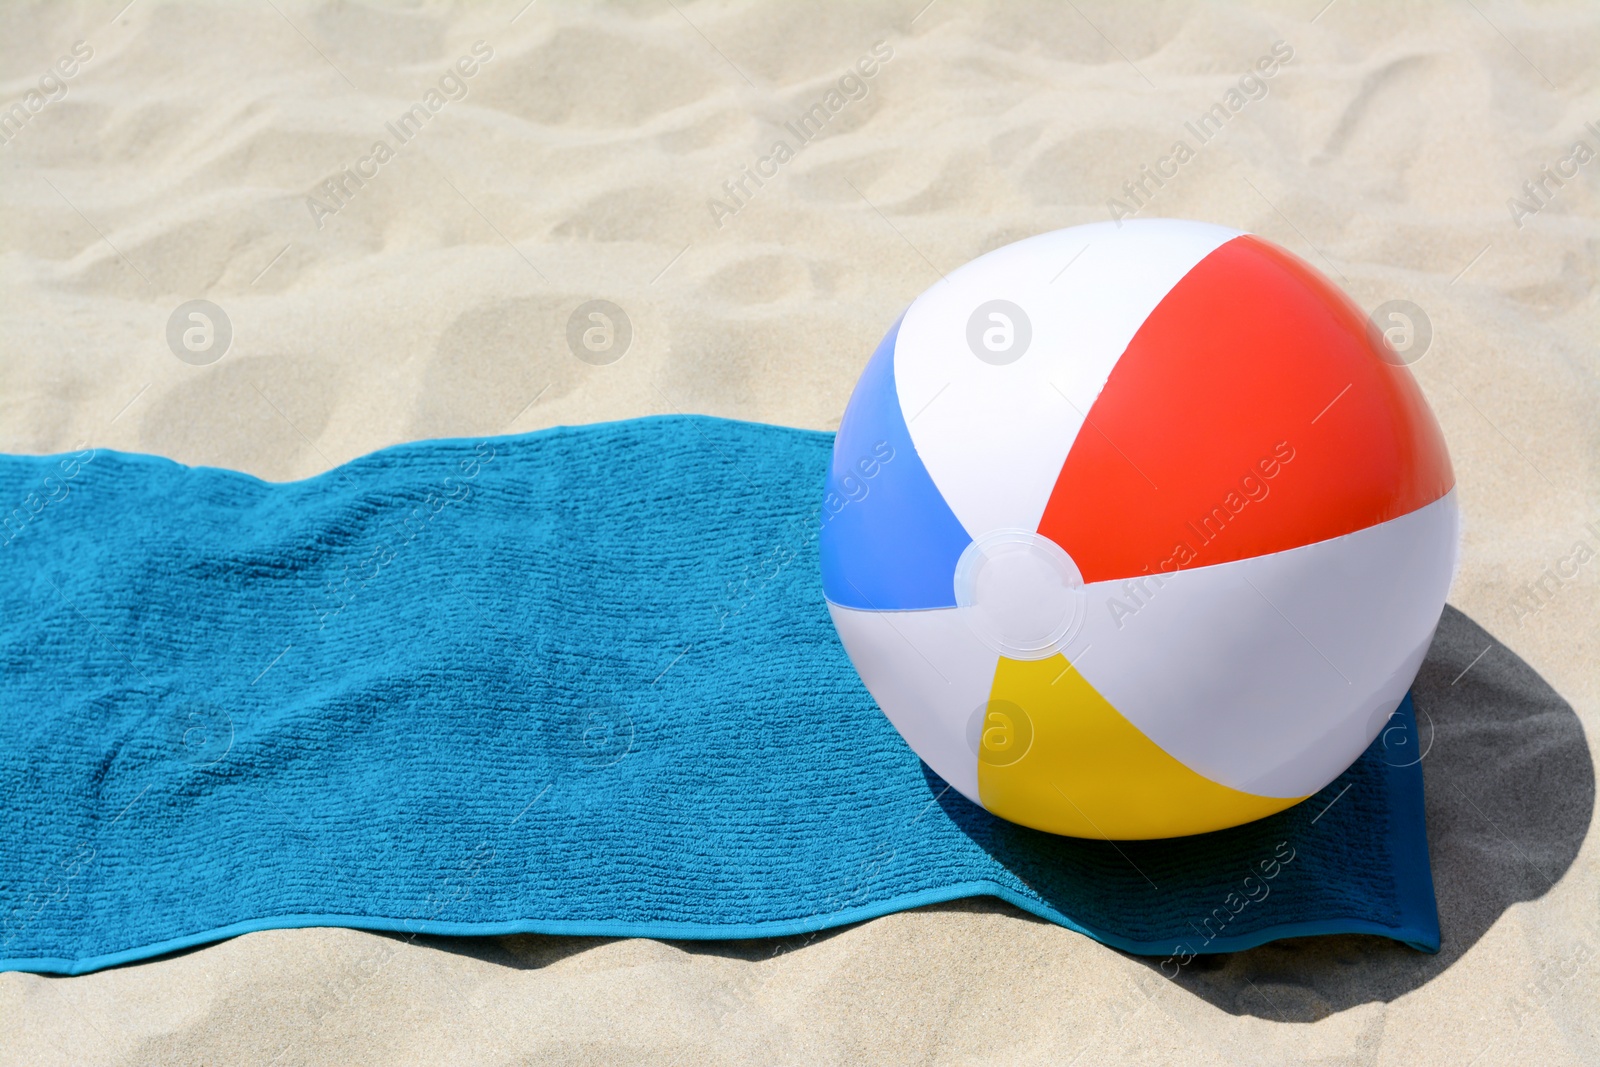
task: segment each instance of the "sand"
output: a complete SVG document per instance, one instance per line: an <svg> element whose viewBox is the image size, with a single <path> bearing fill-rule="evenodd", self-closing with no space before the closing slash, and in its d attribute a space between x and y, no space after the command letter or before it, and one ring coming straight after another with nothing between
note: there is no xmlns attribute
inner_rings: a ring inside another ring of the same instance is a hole
<svg viewBox="0 0 1600 1067"><path fill-rule="evenodd" d="M0 150L0 450L46 454L87 443L295 480L392 443L683 411L830 429L863 363L899 309L948 269L1018 237L1128 211L1233 224L1286 245L1340 282L1365 307L1406 299L1425 309L1433 340L1414 370L1451 443L1466 520L1464 561L1417 699L1435 740L1424 765L1445 949L1432 958L1368 937L1291 942L1195 964L1171 982L1153 966L988 900L917 910L818 937L728 945L534 937L411 941L343 930L274 931L80 978L0 974L0 1063L866 1062L1567 1064L1600 1062L1600 870L1592 839L1594 739L1600 732L1600 561L1573 562L1577 542L1600 550L1597 161L1574 156L1575 141L1600 149L1600 15L1589 5L1395 5L1307 0L1268 9L1240 5L646 4L600 9L508 2L385 10L348 3L183 4L104 2L0 7L0 101L24 105ZM591 366L567 350L568 315L596 298L623 308L633 336L621 361ZM222 307L233 332L228 351L173 354L167 320L196 298ZM1293 54L1204 145L1184 127L1237 86L1278 43ZM818 135L779 161L773 143L860 62L871 68ZM1141 206L1120 190L1158 164L1174 175ZM1196 151L1180 165L1160 162L1183 137ZM388 129L420 101L419 129Z"/></svg>

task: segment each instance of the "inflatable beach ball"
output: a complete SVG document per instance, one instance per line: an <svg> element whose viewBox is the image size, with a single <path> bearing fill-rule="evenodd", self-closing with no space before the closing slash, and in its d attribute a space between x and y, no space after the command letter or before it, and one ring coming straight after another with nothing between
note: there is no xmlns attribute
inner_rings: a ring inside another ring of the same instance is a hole
<svg viewBox="0 0 1600 1067"><path fill-rule="evenodd" d="M864 369L836 435L819 536L824 590L840 639L871 695L918 756L955 789L998 816L1040 830L1086 838L1158 838L1215 830L1267 816L1318 792L1362 754L1404 697L1429 645L1454 574L1459 523L1452 467L1439 429L1409 371L1355 305L1318 271L1267 240L1218 226L1164 219L1082 226L1023 240L971 261L916 298Z"/></svg>

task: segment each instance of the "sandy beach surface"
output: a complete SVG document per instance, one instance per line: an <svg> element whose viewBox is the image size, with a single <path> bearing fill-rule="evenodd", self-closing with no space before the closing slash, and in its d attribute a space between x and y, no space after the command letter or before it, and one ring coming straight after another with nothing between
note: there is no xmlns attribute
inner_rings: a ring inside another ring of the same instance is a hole
<svg viewBox="0 0 1600 1067"><path fill-rule="evenodd" d="M900 309L947 270L1013 239L1120 213L1205 219L1258 233L1307 258L1369 308L1402 299L1423 310L1430 339L1413 368L1451 445L1466 522L1464 562L1416 694L1433 743L1423 764L1444 948L1432 957L1371 937L1303 940L1195 962L1178 977L986 899L921 909L815 937L724 945L543 937L408 940L332 928L269 932L78 978L0 974L0 1063L680 1063L703 1062L1574 1064L1600 1062L1600 871L1592 833L1595 737L1600 736L1600 157L1600 10L1579 3L1522 7L1493 0L1407 5L1311 0L1280 4L644 3L595 8L521 0L449 5L102 0L0 7L0 450L29 454L101 446L296 480L393 443L683 411L832 429L866 358ZM591 299L621 307L632 330L624 358L595 366L568 350L568 317ZM1202 142L1186 126L1232 94L1227 123ZM225 316L186 339L181 306L197 299ZM803 140L789 127L821 102L828 117Z"/></svg>

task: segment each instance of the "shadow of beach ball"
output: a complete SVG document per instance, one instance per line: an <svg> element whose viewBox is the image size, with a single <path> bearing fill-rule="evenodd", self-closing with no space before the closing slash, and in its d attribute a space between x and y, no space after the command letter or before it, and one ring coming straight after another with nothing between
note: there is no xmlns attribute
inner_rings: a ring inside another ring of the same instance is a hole
<svg viewBox="0 0 1600 1067"><path fill-rule="evenodd" d="M1394 721L1379 734L1383 760L1398 766L1416 759L1423 771L1429 851L1441 930L1441 950L1430 957L1382 937L1347 935L1283 940L1238 953L1199 957L1174 981L1200 998L1232 1014L1309 1023L1368 1002L1394 1000L1435 979L1469 951L1512 905L1545 897L1570 870L1588 834L1596 797L1595 771L1585 731L1572 706L1530 666L1460 611L1448 605L1413 689L1418 720L1415 731Z"/></svg>

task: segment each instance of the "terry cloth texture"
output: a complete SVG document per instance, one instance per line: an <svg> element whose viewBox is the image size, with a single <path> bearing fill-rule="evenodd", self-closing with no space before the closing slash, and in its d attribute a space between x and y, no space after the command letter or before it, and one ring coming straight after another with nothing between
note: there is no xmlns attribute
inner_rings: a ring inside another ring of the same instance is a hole
<svg viewBox="0 0 1600 1067"><path fill-rule="evenodd" d="M77 974L259 929L319 925L444 934L539 933L740 939L812 931L937 901L986 894L1125 950L1179 959L1305 934L1372 932L1433 951L1439 943L1409 699L1365 756L1317 797L1262 822L1200 837L1129 844L1062 839L999 821L959 796L923 766L873 704L836 639L819 586L816 527L831 434L705 418L672 417L394 447L301 482L274 485L240 473L100 450L55 457L0 456L0 492L19 505L0 531L0 968Z"/></svg>

